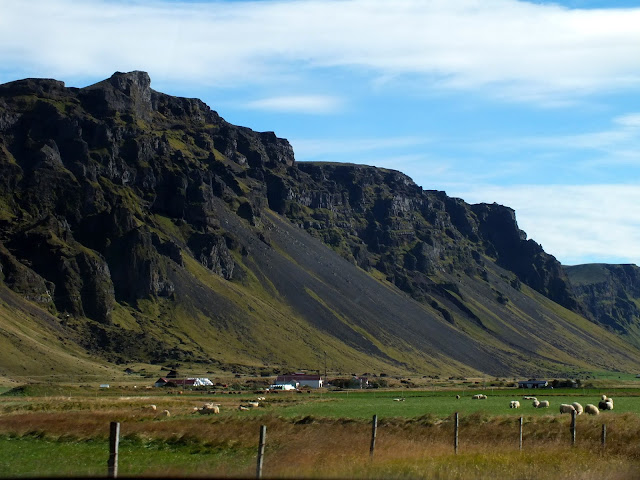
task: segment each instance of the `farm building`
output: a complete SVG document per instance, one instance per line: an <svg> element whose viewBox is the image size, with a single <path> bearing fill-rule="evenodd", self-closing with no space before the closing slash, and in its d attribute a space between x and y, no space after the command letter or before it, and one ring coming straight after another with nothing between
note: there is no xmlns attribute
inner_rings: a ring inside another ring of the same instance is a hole
<svg viewBox="0 0 640 480"><path fill-rule="evenodd" d="M297 388L301 387L318 388L323 388L323 378L319 375L313 375L298 373L277 376L275 384L291 384Z"/></svg>
<svg viewBox="0 0 640 480"><path fill-rule="evenodd" d="M210 386L214 384L207 378L197 378L175 379L171 378L161 377L155 382L154 387L189 387Z"/></svg>
<svg viewBox="0 0 640 480"><path fill-rule="evenodd" d="M548 388L549 385L547 380L528 380L526 381L519 381L518 383L518 387L521 388Z"/></svg>

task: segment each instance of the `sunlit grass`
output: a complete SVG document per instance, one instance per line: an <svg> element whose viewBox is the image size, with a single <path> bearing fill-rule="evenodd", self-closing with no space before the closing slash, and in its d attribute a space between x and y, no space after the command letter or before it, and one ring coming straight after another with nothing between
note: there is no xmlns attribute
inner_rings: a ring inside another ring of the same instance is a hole
<svg viewBox="0 0 640 480"><path fill-rule="evenodd" d="M405 392L405 402L394 402L403 392L385 392L270 395L261 407L245 412L236 408L255 394L209 396L205 395L89 396L0 397L0 477L63 476L105 476L110 421L121 421L120 476L254 476L259 427L267 425L267 444L264 466L264 477L299 478L486 478L515 479L527 478L610 479L626 478L640 470L640 416L634 412L638 397L616 396L616 410L628 400L630 412L607 412L595 417L578 417L576 447L570 447L569 417L550 410L542 413L532 408L508 411L509 391L483 402L466 398L458 400L448 392ZM453 452L453 416L446 408L441 412L427 410L433 404L476 407L460 414L458 456ZM220 415L204 416L194 414L193 407L210 400L222 404ZM374 458L370 459L371 412L378 414L378 432ZM523 451L518 451L519 417L524 417ZM603 423L607 426L607 444L603 451L600 437ZM556 403L570 396L560 391ZM166 409L172 414L166 418L160 413ZM154 413L148 405L157 405Z"/></svg>

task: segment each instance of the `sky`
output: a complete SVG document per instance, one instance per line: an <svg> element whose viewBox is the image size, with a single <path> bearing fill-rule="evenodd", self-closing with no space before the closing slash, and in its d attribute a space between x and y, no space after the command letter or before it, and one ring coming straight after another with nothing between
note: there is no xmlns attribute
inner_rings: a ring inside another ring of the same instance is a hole
<svg viewBox="0 0 640 480"><path fill-rule="evenodd" d="M0 0L0 84L27 77L55 78L75 87L91 85L119 71L148 71L154 89L172 95L200 98L229 122L261 131L272 131L292 142L297 161L348 162L400 170L426 190L443 190L470 203L499 203L514 208L520 228L564 264L597 263L640 263L640 1L606 0L523 1L509 0L256 0L173 1L163 0Z"/></svg>

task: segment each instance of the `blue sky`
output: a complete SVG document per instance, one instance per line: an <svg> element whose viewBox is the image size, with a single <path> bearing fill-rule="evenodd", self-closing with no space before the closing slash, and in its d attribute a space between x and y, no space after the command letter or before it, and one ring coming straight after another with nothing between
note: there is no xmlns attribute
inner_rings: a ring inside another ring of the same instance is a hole
<svg viewBox="0 0 640 480"><path fill-rule="evenodd" d="M640 19L640 1L409 0L323 0L197 1L0 0L0 83L27 77L58 78L70 86L83 87L108 77L115 71L149 71L154 89L174 95L201 98L228 121L260 131L272 130L292 143L298 161L313 160L361 163L403 171L424 188L441 190L470 202L497 202L514 208L521 228L564 264L599 262L640 264Z"/></svg>

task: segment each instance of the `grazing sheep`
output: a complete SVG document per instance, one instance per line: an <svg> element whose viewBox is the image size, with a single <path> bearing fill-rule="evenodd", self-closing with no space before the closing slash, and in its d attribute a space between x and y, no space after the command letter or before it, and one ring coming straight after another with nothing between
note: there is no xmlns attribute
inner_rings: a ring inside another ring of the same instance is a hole
<svg viewBox="0 0 640 480"><path fill-rule="evenodd" d="M575 407L574 409L573 405L565 404L561 404L559 408L559 410L561 414L568 413L570 414L571 412L575 411Z"/></svg>
<svg viewBox="0 0 640 480"><path fill-rule="evenodd" d="M249 410L249 407L248 407L244 405L239 405L239 410L244 411Z"/></svg>
<svg viewBox="0 0 640 480"><path fill-rule="evenodd" d="M475 394L477 395L473 395L472 399L487 399L487 396L483 394Z"/></svg>
<svg viewBox="0 0 640 480"><path fill-rule="evenodd" d="M459 400L461 398L460 395L456 395L456 399Z"/></svg>
<svg viewBox="0 0 640 480"><path fill-rule="evenodd" d="M581 404L577 402L573 402L572 405L576 411L577 416L578 415L581 415L583 412L583 408Z"/></svg>
<svg viewBox="0 0 640 480"><path fill-rule="evenodd" d="M403 397L401 398L394 398L393 401L400 402L404 402L405 400L405 398Z"/></svg>
<svg viewBox="0 0 640 480"><path fill-rule="evenodd" d="M536 399L534 401L533 399L532 406L535 408L539 408L541 402Z"/></svg>
<svg viewBox="0 0 640 480"><path fill-rule="evenodd" d="M508 408L520 408L520 402L518 401L511 401L510 403L510 407Z"/></svg>
<svg viewBox="0 0 640 480"><path fill-rule="evenodd" d="M599 410L595 405L591 404L587 404L584 409L584 411L586 414L593 415L597 415L599 414Z"/></svg>
<svg viewBox="0 0 640 480"><path fill-rule="evenodd" d="M206 403L199 409L195 409L201 414L219 414L220 412L219 405L217 404L210 403Z"/></svg>
<svg viewBox="0 0 640 480"><path fill-rule="evenodd" d="M609 398L604 395L602 395L602 401L601 399L598 406L600 410L613 410L613 399Z"/></svg>
<svg viewBox="0 0 640 480"><path fill-rule="evenodd" d="M523 396L523 399L526 400L536 400L538 399L534 396Z"/></svg>
<svg viewBox="0 0 640 480"><path fill-rule="evenodd" d="M540 401L538 407L536 408L549 408L550 404L550 401L546 400L542 400L544 401Z"/></svg>
<svg viewBox="0 0 640 480"><path fill-rule="evenodd" d="M151 404L144 408L152 412L156 412L157 410L157 409L156 405Z"/></svg>
<svg viewBox="0 0 640 480"><path fill-rule="evenodd" d="M162 413L162 415L166 417L170 417L171 414L170 414L169 410L164 410Z"/></svg>
<svg viewBox="0 0 640 480"><path fill-rule="evenodd" d="M255 401L251 401L247 403L250 408L257 408L259 406L259 402Z"/></svg>

